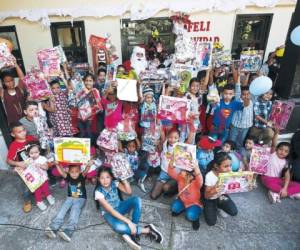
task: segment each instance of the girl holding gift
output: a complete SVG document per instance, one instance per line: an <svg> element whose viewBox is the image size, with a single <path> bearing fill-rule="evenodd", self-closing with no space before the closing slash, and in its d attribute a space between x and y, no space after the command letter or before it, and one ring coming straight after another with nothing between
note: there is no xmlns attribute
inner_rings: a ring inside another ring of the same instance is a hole
<svg viewBox="0 0 300 250"><path fill-rule="evenodd" d="M1 77L3 89L1 87L0 90L0 96L3 102L6 113L7 119L8 124L15 122L18 122L23 116L23 111L26 99L26 96L25 87L22 81L24 77L24 75L21 69L15 60L15 66L18 78L19 78L19 83L17 86L15 83L14 77L12 73L10 72L5 72L7 71L1 73Z"/></svg>
<svg viewBox="0 0 300 250"><path fill-rule="evenodd" d="M171 206L172 212L172 216L177 216L184 211L187 219L192 222L192 226L194 230L198 230L200 226L199 217L202 211L202 205L200 202L201 193L200 192L203 182L202 176L199 168L197 163L194 163L191 171L181 170L178 174L173 164L175 163L171 160L168 168L168 172L169 176L176 180L178 184L178 193L177 197L174 201Z"/></svg>
<svg viewBox="0 0 300 250"><path fill-rule="evenodd" d="M291 144L287 142L283 142L279 143L275 148L277 141L278 131L276 131L275 135L272 142L272 153L269 160L267 171L265 175L261 177L262 182L268 189L268 195L271 202L272 203L280 202L282 197L283 198L289 197L292 198L300 199L300 183L291 181L290 166L288 159L291 151Z"/></svg>

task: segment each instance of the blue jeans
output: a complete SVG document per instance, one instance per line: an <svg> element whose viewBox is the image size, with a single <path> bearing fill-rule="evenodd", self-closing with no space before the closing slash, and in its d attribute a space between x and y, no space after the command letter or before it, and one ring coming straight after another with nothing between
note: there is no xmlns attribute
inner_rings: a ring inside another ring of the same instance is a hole
<svg viewBox="0 0 300 250"><path fill-rule="evenodd" d="M142 151L139 158L140 162L137 170L134 171L134 177L136 181L145 177L148 173L148 171L150 167L147 161L148 152L144 151Z"/></svg>
<svg viewBox="0 0 300 250"><path fill-rule="evenodd" d="M22 195L24 202L32 201L31 200L32 194L31 192L22 179L20 177L19 182L20 180L20 190L22 191Z"/></svg>
<svg viewBox="0 0 300 250"><path fill-rule="evenodd" d="M249 128L239 128L232 126L231 127L230 132L229 139L235 142L237 146L238 149L242 147L243 147L244 141L247 135Z"/></svg>
<svg viewBox="0 0 300 250"><path fill-rule="evenodd" d="M51 229L56 230L61 229L59 228L63 225L65 216L70 209L70 213L67 225L63 228L68 230L72 231L76 229L81 211L84 205L85 205L86 199L82 198L79 198L67 197L61 208L56 216L52 221L50 225Z"/></svg>
<svg viewBox="0 0 300 250"><path fill-rule="evenodd" d="M121 201L119 205L115 210L119 212L120 214L124 215L128 213L132 210L132 222L137 225L138 225L141 216L142 206L141 198L134 196L127 199L128 200ZM103 216L107 223L111 226L114 231L118 233L123 234L131 235L131 231L128 225L124 222L116 218L109 213L107 211ZM137 235L141 234L142 227L138 226L137 227Z"/></svg>
<svg viewBox="0 0 300 250"><path fill-rule="evenodd" d="M80 131L80 138L92 138L91 124L91 120L81 121L79 118L78 123L78 127Z"/></svg>
<svg viewBox="0 0 300 250"><path fill-rule="evenodd" d="M194 205L191 206L187 208L185 208L183 202L179 199L175 199L177 200L174 200L171 206L172 213L173 212L178 214L180 213L184 211L185 211L185 215L187 219L187 220L191 221L195 221L199 219L201 212L202 214L202 209L200 206Z"/></svg>

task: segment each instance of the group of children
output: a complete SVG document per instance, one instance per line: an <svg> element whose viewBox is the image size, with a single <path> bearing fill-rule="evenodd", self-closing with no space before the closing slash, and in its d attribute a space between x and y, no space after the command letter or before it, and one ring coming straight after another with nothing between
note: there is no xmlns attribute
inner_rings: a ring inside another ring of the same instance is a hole
<svg viewBox="0 0 300 250"><path fill-rule="evenodd" d="M83 119L74 106L70 107L70 96L73 90L72 84L68 80L70 72L65 68L61 79L50 79L49 84L53 94L47 101L38 102L27 99L25 86L22 82L23 74L16 63L20 83L16 85L11 74L2 74L2 83L4 88L1 93L13 139L8 151L7 162L19 172L31 164L42 170L46 180L34 193L36 204L43 211L48 209L43 197L53 206L55 200L49 189L49 182L55 182L55 175L62 179L60 184L67 183L68 190L67 198L47 229L47 235L52 239L58 234L62 239L70 241L87 198L85 183L86 177L90 177L95 187L93 196L106 222L134 248L139 248L139 235L145 234L155 239L157 243L162 243L164 237L152 223L142 228L139 224L141 213L141 198L133 196L129 180L116 180L111 172L110 165L111 156L118 151L124 152L134 173L134 178L142 191L147 192L144 180L151 175L159 174L150 192L151 199L156 199L162 194L169 196L177 195L171 206L172 217L185 212L186 219L190 221L194 230L199 230L199 218L202 212L208 225L216 225L218 209L222 210L224 215L236 216L238 212L236 205L227 194L220 194L218 183L218 174L234 171L248 170L251 152L255 144L268 145L273 146L266 175L261 177L262 183L268 188L271 202L280 202L281 198L289 197L300 199L300 183L294 181L290 170L292 147L286 142L277 144L278 130L269 120L272 104L273 90L254 98L249 91L249 76L240 81L241 73L232 66L232 74L227 76L227 83L223 88L217 85L218 76L216 68L199 72L197 77L191 79L185 93L165 83L161 88L137 84L138 102L121 101L117 97L117 82L105 82L106 66L101 65L96 79L92 73L87 73L83 78L83 95L95 90L101 97L101 101L104 111ZM92 159L85 166L73 165L64 166L52 159L51 155L53 137L68 137L75 136L91 139L93 151ZM177 124L167 120L160 120L158 115L158 99L160 95L179 97L192 101L187 124ZM197 155L190 171L175 168L173 155L174 147L179 142L197 145ZM98 147L96 142L99 135L105 130L112 134L121 122L136 134L130 139L117 141L116 150L107 150L104 146ZM30 191L22 181L24 203L23 212L30 212L31 206ZM93 167L99 158L104 164L96 171ZM117 76L121 77L126 68L119 64ZM66 214L70 209L70 215L66 226L61 228ZM147 150L146 140L152 138L151 150ZM211 93L217 90L221 98L212 98ZM125 201L119 193L124 193L130 196ZM124 215L132 211L132 219L129 219ZM48 138L46 146L41 142L44 137ZM61 89L61 80L65 83L66 89Z"/></svg>

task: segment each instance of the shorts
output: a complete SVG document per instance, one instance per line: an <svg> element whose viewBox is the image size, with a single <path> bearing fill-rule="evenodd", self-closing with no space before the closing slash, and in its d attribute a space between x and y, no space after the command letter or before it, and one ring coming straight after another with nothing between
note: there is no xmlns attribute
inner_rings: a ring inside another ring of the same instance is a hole
<svg viewBox="0 0 300 250"><path fill-rule="evenodd" d="M157 181L159 181L163 183L165 183L169 181L170 179L171 181L171 178L168 174L168 173L162 170L161 171L158 177Z"/></svg>

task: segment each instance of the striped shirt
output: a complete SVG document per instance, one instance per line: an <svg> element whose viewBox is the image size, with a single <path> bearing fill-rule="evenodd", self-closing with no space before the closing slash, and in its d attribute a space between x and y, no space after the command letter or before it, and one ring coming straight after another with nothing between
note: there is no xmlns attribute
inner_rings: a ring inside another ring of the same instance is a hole
<svg viewBox="0 0 300 250"><path fill-rule="evenodd" d="M253 126L253 103L250 99L250 102L248 106L243 106L245 107L241 110L236 111L233 115L232 124L234 127L241 128L249 128Z"/></svg>

